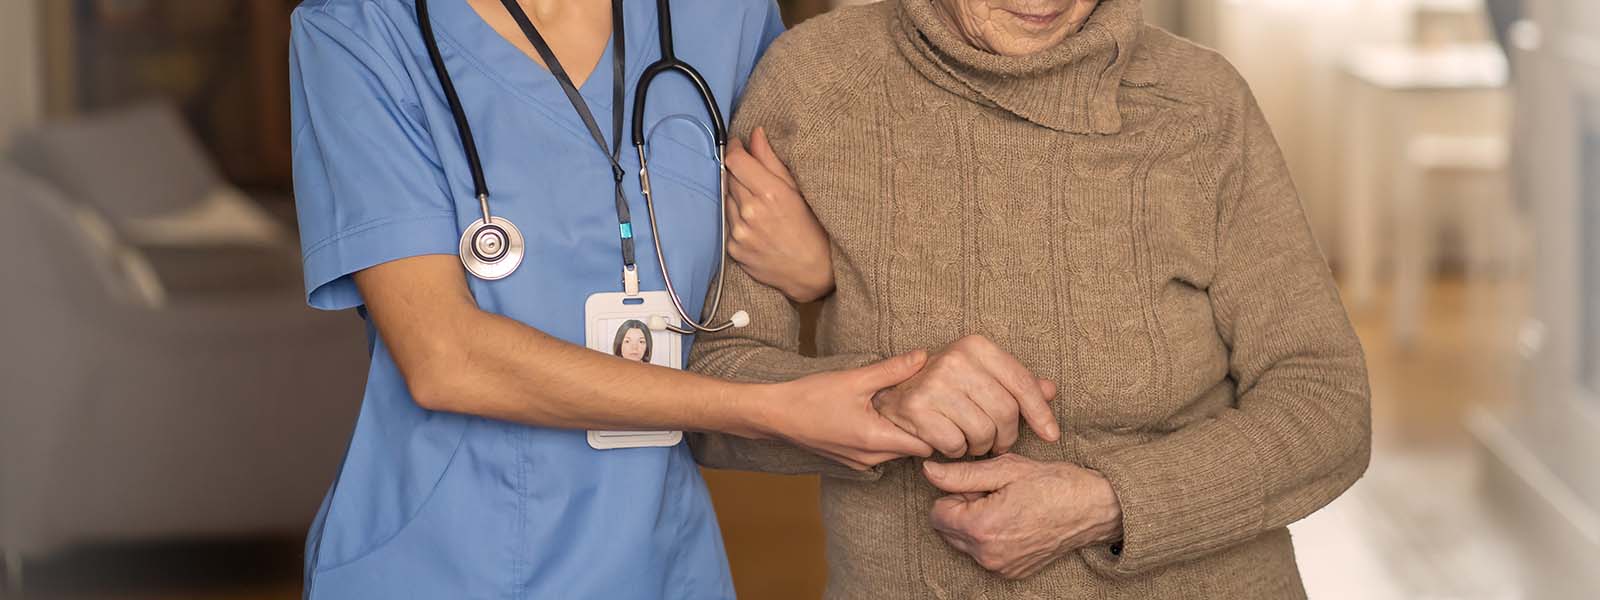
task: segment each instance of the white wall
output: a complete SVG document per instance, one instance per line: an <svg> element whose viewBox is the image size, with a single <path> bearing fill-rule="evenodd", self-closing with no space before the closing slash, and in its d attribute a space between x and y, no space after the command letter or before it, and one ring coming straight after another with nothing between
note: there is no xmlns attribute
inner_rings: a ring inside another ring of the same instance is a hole
<svg viewBox="0 0 1600 600"><path fill-rule="evenodd" d="M1367 42L1399 42L1409 38L1413 27L1411 16L1417 2L1438 0L1186 0L1185 29L1196 41L1216 48L1238 67L1252 87L1288 159L1314 231L1325 252L1335 253L1338 240L1335 233L1341 214L1342 101L1340 62L1348 48Z"/></svg>
<svg viewBox="0 0 1600 600"><path fill-rule="evenodd" d="M43 95L42 22L39 11L41 0L0 0L0 83L0 126L0 144L4 144L14 130L42 118L43 112Z"/></svg>

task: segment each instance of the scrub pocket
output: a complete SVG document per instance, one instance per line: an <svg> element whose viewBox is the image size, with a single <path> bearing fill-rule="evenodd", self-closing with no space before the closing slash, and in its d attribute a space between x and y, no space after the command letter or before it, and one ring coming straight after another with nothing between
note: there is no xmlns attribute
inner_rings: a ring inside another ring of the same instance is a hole
<svg viewBox="0 0 1600 600"><path fill-rule="evenodd" d="M495 424L458 416L458 443L438 472L434 485L410 516L393 529L368 531L360 552L344 552L342 557L324 552L309 579L308 599L405 598L502 598L508 596L513 580L514 532L518 523L515 507L515 489L492 481L495 465L472 464L497 446L487 439L500 433ZM370 523L368 514L329 514L342 522L330 523L324 533L323 545L354 547L330 536L349 535ZM361 498L340 508L346 512L364 502L378 511L385 502ZM486 502L483 496L505 489L506 503ZM379 490L361 490L366 494L383 493Z"/></svg>

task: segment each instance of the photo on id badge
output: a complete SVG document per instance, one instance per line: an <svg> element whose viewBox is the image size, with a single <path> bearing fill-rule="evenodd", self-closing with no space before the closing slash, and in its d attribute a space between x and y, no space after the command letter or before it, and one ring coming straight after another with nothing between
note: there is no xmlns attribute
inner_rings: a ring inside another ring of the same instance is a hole
<svg viewBox="0 0 1600 600"><path fill-rule="evenodd" d="M586 303L586 344L588 348L627 360L676 369L682 369L682 340L679 334L667 330L653 331L649 325L653 317L660 317L675 326L682 320L677 317L669 296L664 292L643 292L631 297L621 293L602 293L591 296ZM589 446L599 450L674 446L682 440L682 431L587 431Z"/></svg>

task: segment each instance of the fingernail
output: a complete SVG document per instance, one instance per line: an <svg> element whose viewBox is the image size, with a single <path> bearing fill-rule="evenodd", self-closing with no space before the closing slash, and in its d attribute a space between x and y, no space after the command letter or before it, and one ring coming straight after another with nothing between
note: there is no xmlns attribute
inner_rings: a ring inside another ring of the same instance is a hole
<svg viewBox="0 0 1600 600"><path fill-rule="evenodd" d="M942 473L943 468L942 464L935 461L924 461L923 464L925 472L936 476Z"/></svg>

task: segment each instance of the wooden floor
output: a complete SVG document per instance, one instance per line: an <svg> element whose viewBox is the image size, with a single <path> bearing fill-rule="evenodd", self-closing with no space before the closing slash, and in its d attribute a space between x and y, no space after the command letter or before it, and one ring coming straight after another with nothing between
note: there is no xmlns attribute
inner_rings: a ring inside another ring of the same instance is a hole
<svg viewBox="0 0 1600 600"><path fill-rule="evenodd" d="M1295 532L1297 545L1303 545L1302 560L1321 552L1338 561L1340 551L1352 556L1377 556L1375 545L1404 545L1392 538L1340 537L1373 521L1406 522L1406 463L1423 457L1458 457L1466 441L1460 421L1467 406L1504 402L1514 396L1510 334L1517 308L1514 293L1479 294L1458 283L1443 283L1433 287L1422 336L1409 346L1394 343L1382 307L1352 312L1371 364L1378 452L1369 493L1352 494L1351 508L1326 511ZM262 600L299 597L299 539L264 543L107 549L28 566L27 599L134 599ZM761 600L818 599L825 580L816 479L713 472L706 474L713 491L741 597ZM1339 571L1326 575L1311 566L1306 574L1313 598L1349 598L1350 576ZM1427 571L1386 568L1371 576L1395 578L1388 589L1406 590L1407 580L1429 576ZM1368 583L1360 597L1383 597L1375 581ZM1402 592L1394 597L1422 597Z"/></svg>

